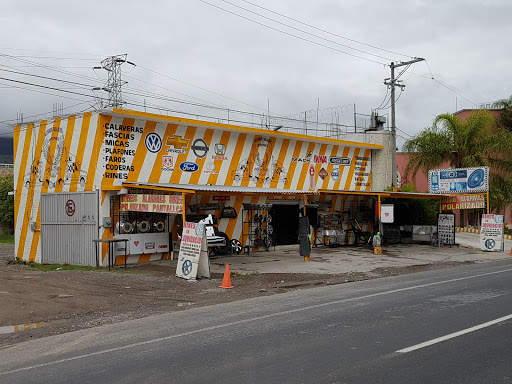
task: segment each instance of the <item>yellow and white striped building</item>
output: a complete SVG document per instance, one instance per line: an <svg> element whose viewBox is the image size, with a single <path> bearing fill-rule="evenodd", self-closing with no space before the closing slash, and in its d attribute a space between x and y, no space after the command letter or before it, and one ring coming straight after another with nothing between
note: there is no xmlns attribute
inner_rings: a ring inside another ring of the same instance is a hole
<svg viewBox="0 0 512 384"><path fill-rule="evenodd" d="M381 164L385 145L322 138L158 115L133 111L115 109L108 112L92 112L17 126L14 130L15 196L15 257L27 261L46 262L45 250L50 253L52 248L41 247L43 243L72 248L65 238L58 239L59 233L45 240L44 225L49 223L41 222L41 196L50 195L74 196L77 192L97 192L97 212L81 212L71 197L62 204L66 226L89 222L96 223L95 238L115 238L115 223L109 224L104 218L116 219L112 215L111 197L123 193L174 194L182 196L185 209L190 204L204 204L213 202L214 196L222 195L226 206L233 207L238 214L237 218L221 218L217 227L231 239L239 239L243 244L244 221L242 215L243 203L265 203L278 200L296 201L302 204L308 201L331 201L331 211L342 211L345 204L358 197L351 195L330 194L329 191L371 191L377 179L384 185L384 173L371 171L377 158ZM169 251L130 254L128 262L138 262L169 257ZM165 228L176 239L174 214ZM106 262L107 245L103 245L99 261L103 266ZM75 246L82 240L74 238Z"/></svg>

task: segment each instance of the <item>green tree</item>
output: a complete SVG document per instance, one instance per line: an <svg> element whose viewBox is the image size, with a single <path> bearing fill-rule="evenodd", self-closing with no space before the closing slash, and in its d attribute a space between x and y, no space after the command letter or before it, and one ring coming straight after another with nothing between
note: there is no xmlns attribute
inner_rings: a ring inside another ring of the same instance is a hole
<svg viewBox="0 0 512 384"><path fill-rule="evenodd" d="M406 174L412 173L413 175L420 169L426 171L437 168L447 161L452 168L460 168L486 166L490 167L490 206L499 212L503 212L504 208L512 203L512 142L512 131L505 130L501 125L497 126L491 113L485 110L476 110L464 122L449 114L444 114L437 116L432 127L425 130L405 143L404 148L411 155L406 170Z"/></svg>
<svg viewBox="0 0 512 384"><path fill-rule="evenodd" d="M501 113L498 122L500 126L508 130L508 131L512 131L512 95L507 99L498 100L493 104L493 108L501 109Z"/></svg>
<svg viewBox="0 0 512 384"><path fill-rule="evenodd" d="M8 194L8 192L12 192L14 188L14 179L12 174L10 175L6 175L0 176L0 225L3 229L5 234L14 234L14 196Z"/></svg>

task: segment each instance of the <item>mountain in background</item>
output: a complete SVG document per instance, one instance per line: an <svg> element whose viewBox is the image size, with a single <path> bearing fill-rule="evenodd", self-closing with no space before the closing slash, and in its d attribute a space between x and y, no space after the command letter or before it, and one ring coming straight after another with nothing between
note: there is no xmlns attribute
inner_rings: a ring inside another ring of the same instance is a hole
<svg viewBox="0 0 512 384"><path fill-rule="evenodd" d="M13 164L13 138L11 137L0 137L0 163L5 164Z"/></svg>

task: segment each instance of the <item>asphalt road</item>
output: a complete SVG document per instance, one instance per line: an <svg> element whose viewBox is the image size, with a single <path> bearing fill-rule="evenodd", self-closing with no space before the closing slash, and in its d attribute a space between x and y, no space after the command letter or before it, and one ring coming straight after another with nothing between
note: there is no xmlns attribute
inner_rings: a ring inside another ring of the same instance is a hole
<svg viewBox="0 0 512 384"><path fill-rule="evenodd" d="M193 309L69 333L17 345L0 351L0 383L512 383L512 258L508 260L477 264L306 290Z"/></svg>

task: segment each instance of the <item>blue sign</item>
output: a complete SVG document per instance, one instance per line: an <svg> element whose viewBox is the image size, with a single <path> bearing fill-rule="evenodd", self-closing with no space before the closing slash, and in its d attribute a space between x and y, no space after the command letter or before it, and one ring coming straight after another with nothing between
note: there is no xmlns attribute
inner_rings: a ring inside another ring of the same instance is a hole
<svg viewBox="0 0 512 384"><path fill-rule="evenodd" d="M474 167L476 168L455 169L429 170L429 193L475 193L488 191L489 169L488 167Z"/></svg>
<svg viewBox="0 0 512 384"><path fill-rule="evenodd" d="M180 165L180 169L185 172L195 172L199 169L199 165L195 163L191 162L182 162Z"/></svg>
<svg viewBox="0 0 512 384"><path fill-rule="evenodd" d="M146 135L145 141L145 145L148 151L155 153L160 151L162 147L162 139L157 133L151 132Z"/></svg>

